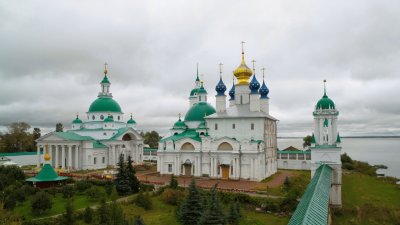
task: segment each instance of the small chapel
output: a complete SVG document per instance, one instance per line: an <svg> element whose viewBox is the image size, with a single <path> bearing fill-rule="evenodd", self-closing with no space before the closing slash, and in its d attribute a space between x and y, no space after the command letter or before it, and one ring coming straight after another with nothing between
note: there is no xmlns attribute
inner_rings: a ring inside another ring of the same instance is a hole
<svg viewBox="0 0 400 225"><path fill-rule="evenodd" d="M68 171L75 170L98 169L117 166L118 158L121 154L126 160L129 155L135 163L141 163L143 159L143 138L136 129L136 123L131 114L126 121L123 112L118 102L113 99L113 95L110 91L111 83L108 76L107 64L105 64L103 80L100 83L100 91L95 99L90 105L86 114L86 121L82 121L77 114L71 125L71 129L63 132L51 132L37 139L37 164L38 168L42 164L40 154L41 149L48 145L49 158L52 159L47 163L55 168Z"/></svg>
<svg viewBox="0 0 400 225"><path fill-rule="evenodd" d="M257 79L253 64L253 70L248 67L245 62L245 55L242 47L241 63L233 72L235 79L228 94L230 98L227 102L226 86L222 79L222 70L220 70L220 78L215 88L216 94L215 109L207 100L208 93L203 82L199 80L198 68L194 88L189 93L189 108L184 118L179 118L170 130L170 134L159 141L157 170L161 174L173 174L177 176L193 176L198 177L202 176L219 179L246 179L256 181L262 180L277 172L276 152L277 148L277 120L269 114L269 90L264 80L264 74L262 86Z"/></svg>

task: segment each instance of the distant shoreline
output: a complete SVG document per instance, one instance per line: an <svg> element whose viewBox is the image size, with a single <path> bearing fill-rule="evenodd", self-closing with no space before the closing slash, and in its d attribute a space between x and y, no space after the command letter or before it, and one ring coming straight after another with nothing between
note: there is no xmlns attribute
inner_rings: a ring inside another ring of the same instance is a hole
<svg viewBox="0 0 400 225"><path fill-rule="evenodd" d="M344 137L340 137L343 138L400 138L400 136L342 136ZM305 137L303 137L276 137L279 139L301 139Z"/></svg>

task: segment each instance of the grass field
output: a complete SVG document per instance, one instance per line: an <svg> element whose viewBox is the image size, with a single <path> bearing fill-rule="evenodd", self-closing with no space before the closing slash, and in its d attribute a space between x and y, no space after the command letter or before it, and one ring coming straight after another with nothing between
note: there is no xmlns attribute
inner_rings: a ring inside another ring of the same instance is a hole
<svg viewBox="0 0 400 225"><path fill-rule="evenodd" d="M334 215L333 220L335 224L363 224L367 225L372 224L400 224L400 189L397 185L384 182L379 178L358 173L343 173L342 191L343 209Z"/></svg>
<svg viewBox="0 0 400 225"><path fill-rule="evenodd" d="M144 220L145 224L158 225L180 225L175 215L176 207L166 204L162 201L160 196L152 197L153 203L153 209L146 211L142 208L137 206L134 204L124 204L123 209L125 214L132 218L136 215L141 215ZM288 223L289 217L279 217L274 215L263 213L242 209L242 217L239 225L283 225Z"/></svg>

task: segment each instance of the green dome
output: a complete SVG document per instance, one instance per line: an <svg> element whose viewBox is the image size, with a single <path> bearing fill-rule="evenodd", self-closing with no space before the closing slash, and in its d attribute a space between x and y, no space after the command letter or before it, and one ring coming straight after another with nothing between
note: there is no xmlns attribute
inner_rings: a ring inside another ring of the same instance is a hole
<svg viewBox="0 0 400 225"><path fill-rule="evenodd" d="M207 116L215 113L216 111L213 106L205 102L200 102L195 104L188 110L188 111L185 117L185 121L204 121L204 116L207 115Z"/></svg>
<svg viewBox="0 0 400 225"><path fill-rule="evenodd" d="M108 117L104 119L104 122L114 122L113 118L110 114Z"/></svg>
<svg viewBox="0 0 400 225"><path fill-rule="evenodd" d="M196 88L194 89L190 92L190 96L195 96L195 95L198 91L199 89Z"/></svg>
<svg viewBox="0 0 400 225"><path fill-rule="evenodd" d="M175 123L173 127L173 129L186 129L186 124L180 119L176 122Z"/></svg>
<svg viewBox="0 0 400 225"><path fill-rule="evenodd" d="M317 103L316 109L335 109L335 105L333 101L329 98L328 97L325 93L324 95Z"/></svg>
<svg viewBox="0 0 400 225"><path fill-rule="evenodd" d="M112 98L106 97L99 97L91 104L88 112L114 112L121 113L121 108L119 104L114 100Z"/></svg>
<svg viewBox="0 0 400 225"><path fill-rule="evenodd" d="M127 124L136 124L136 122L134 119L133 121L132 114L130 118L127 122Z"/></svg>
<svg viewBox="0 0 400 225"><path fill-rule="evenodd" d="M78 116L71 122L74 124L81 124L82 122L83 121L79 119Z"/></svg>
<svg viewBox="0 0 400 225"><path fill-rule="evenodd" d="M207 94L207 92L204 88L203 84L202 83L200 88L199 88L197 93L200 94Z"/></svg>
<svg viewBox="0 0 400 225"><path fill-rule="evenodd" d="M105 75L102 81L100 82L103 83L110 83L107 76Z"/></svg>

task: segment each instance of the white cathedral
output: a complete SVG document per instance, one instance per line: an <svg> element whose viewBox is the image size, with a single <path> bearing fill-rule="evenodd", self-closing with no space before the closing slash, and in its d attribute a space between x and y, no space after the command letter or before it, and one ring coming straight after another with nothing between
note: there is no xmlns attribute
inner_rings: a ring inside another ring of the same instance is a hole
<svg viewBox="0 0 400 225"><path fill-rule="evenodd" d="M234 75L237 79L237 83L233 85L229 93L229 107L226 107L226 87L221 78L216 87L216 109L207 102L207 92L197 74L195 88L190 92L189 101L190 107L185 116L183 122L180 117L170 131L170 136L164 138L160 141L157 153L158 160L157 169L160 174L169 174L198 177L203 176L220 179L247 179L257 181L262 180L277 172L276 152L277 148L277 119L269 115L269 100L268 96L269 90L263 80L261 88L255 74L245 63L243 50L241 65L234 71Z"/></svg>
<svg viewBox="0 0 400 225"><path fill-rule="evenodd" d="M50 164L55 168L69 170L97 169L116 166L118 162L118 157L122 154L125 160L130 156L135 163L141 163L143 155L143 139L136 129L136 124L131 115L128 121L124 123L124 115L119 104L114 100L110 90L111 84L107 75L107 68L104 69L104 77L100 84L101 89L96 100L92 102L87 113L87 121L83 122L78 116L72 121L72 125L70 130L63 132L51 132L37 139L37 164L39 167L41 163L40 151L48 144L51 160Z"/></svg>

